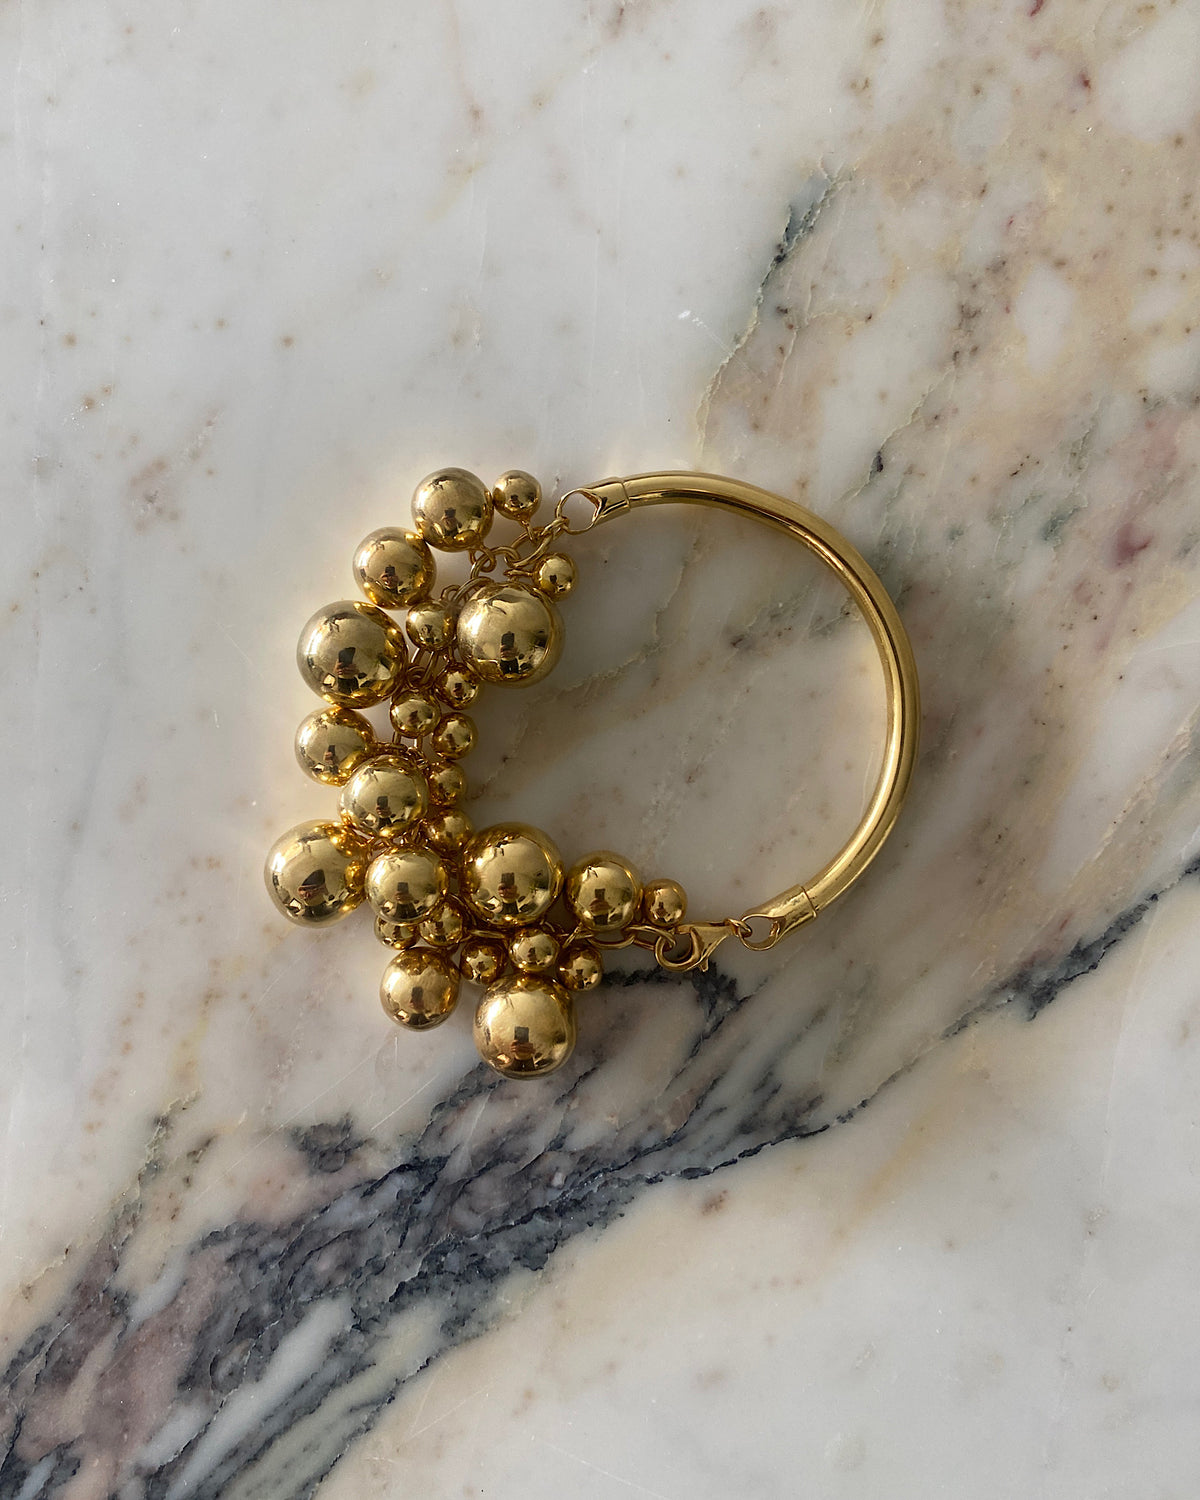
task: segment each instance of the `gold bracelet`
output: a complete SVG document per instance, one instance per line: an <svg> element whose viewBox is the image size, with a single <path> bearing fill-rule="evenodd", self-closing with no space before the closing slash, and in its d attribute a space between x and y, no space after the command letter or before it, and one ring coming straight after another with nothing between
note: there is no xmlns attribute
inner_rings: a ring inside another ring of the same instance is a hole
<svg viewBox="0 0 1200 1500"><path fill-rule="evenodd" d="M383 1008L395 1022L418 1031L438 1025L455 1009L462 979L484 987L473 1020L475 1040L484 1060L507 1078L542 1077L565 1063L577 1040L573 993L594 988L603 979L603 950L637 944L673 972L705 967L718 944L732 936L751 949L767 949L826 907L861 875L888 837L909 787L918 744L919 692L916 667L906 632L881 582L855 548L825 522L795 503L740 481L684 471L613 479L565 493L544 525L533 523L542 497L537 480L522 471L507 472L491 490L467 470L445 469L425 478L414 493L412 531L385 527L367 536L354 555L354 574L366 599L333 603L308 620L297 648L301 675L329 705L303 720L295 740L298 762L314 780L341 788L339 820L302 823L275 843L265 865L268 890L284 915L306 927L339 920L367 899L380 941L395 950L380 982ZM550 837L525 823L503 823L475 831L462 806L467 786L460 762L476 741L475 725L464 711L485 685L512 686L540 681L560 657L563 631L557 603L575 584L576 566L560 549L563 540L632 510L670 502L717 506L768 523L801 542L838 576L864 615L883 664L887 702L886 744L876 787L861 821L841 851L812 877L745 913L718 921L691 921L682 885L666 878L643 883L628 860L603 850L567 868ZM435 593L434 550L466 554L470 576ZM389 701L392 737L381 740L360 710ZM487 545L496 513L517 525L511 541ZM568 519L568 505L586 507L580 525Z"/></svg>

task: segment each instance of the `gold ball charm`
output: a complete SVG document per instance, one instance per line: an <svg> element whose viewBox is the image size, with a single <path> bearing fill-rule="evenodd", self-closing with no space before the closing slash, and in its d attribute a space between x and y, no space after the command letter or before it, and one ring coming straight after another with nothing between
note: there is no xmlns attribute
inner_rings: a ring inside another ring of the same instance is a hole
<svg viewBox="0 0 1200 1500"><path fill-rule="evenodd" d="M341 796L341 815L361 836L394 841L423 817L427 806L427 792L423 777L397 756L381 755L367 762L357 769L343 788Z"/></svg>
<svg viewBox="0 0 1200 1500"><path fill-rule="evenodd" d="M451 667L442 676L437 685L437 691L444 701L452 707L459 708L469 706L478 695L479 685L470 675L460 668Z"/></svg>
<svg viewBox="0 0 1200 1500"><path fill-rule="evenodd" d="M469 716L462 714L451 714L442 719L433 734L432 745L435 752L448 760L456 760L466 755L475 745L477 736L474 723Z"/></svg>
<svg viewBox="0 0 1200 1500"><path fill-rule="evenodd" d="M422 538L433 547L448 551L466 550L482 542L491 523L493 511L492 497L481 480L470 472L457 468L448 468L427 476L418 486L413 498L413 511L416 527Z"/></svg>
<svg viewBox="0 0 1200 1500"><path fill-rule="evenodd" d="M535 682L547 675L558 661L562 647L562 624L553 604L534 590L514 585L502 585L485 590L468 601L460 611L457 627L457 642L460 653L474 676L487 683L520 685Z"/></svg>
<svg viewBox="0 0 1200 1500"><path fill-rule="evenodd" d="M344 917L360 903L363 897L365 852L343 827L315 820L297 825L273 844L266 863L265 876L269 892L283 914L300 925L314 925L332 922Z"/></svg>
<svg viewBox="0 0 1200 1500"><path fill-rule="evenodd" d="M441 603L426 602L414 605L408 610L405 622L405 630L414 644L423 649L431 651L440 651L448 645L454 634L455 618L453 610Z"/></svg>
<svg viewBox="0 0 1200 1500"><path fill-rule="evenodd" d="M381 979L380 996L384 1011L397 1023L415 1030L426 1030L443 1022L454 1010L458 997L459 975L442 955L426 950L414 949L398 952L389 962Z"/></svg>
<svg viewBox="0 0 1200 1500"><path fill-rule="evenodd" d="M645 919L654 926L672 928L681 923L687 911L687 897L684 889L679 883L672 880L662 879L647 883L643 892L642 903Z"/></svg>
<svg viewBox="0 0 1200 1500"><path fill-rule="evenodd" d="M440 712L437 706L428 698L423 695L406 693L396 698L391 705L390 714L391 723L396 733L404 737L418 739L429 733L437 723Z"/></svg>
<svg viewBox="0 0 1200 1500"><path fill-rule="evenodd" d="M369 534L358 547L353 560L354 575L362 591L373 604L389 609L400 609L413 604L427 595L435 578L435 564L428 546L420 536L394 528L381 528Z"/></svg>
<svg viewBox="0 0 1200 1500"><path fill-rule="evenodd" d="M407 948L416 940L417 928L411 924L393 922L378 915L375 919L375 935L382 944L398 949Z"/></svg>
<svg viewBox="0 0 1200 1500"><path fill-rule="evenodd" d="M500 926L528 925L541 919L555 902L562 885L562 860L557 848L545 834L522 823L508 823L489 827L473 837L463 857L463 892L470 906L485 919Z"/></svg>
<svg viewBox="0 0 1200 1500"><path fill-rule="evenodd" d="M369 707L392 695L408 654L402 634L392 620L375 606L354 601L341 601L315 613L303 629L296 652L301 674L312 689L331 703L350 708Z"/></svg>
<svg viewBox="0 0 1200 1500"><path fill-rule="evenodd" d="M455 806L434 812L428 817L424 826L429 840L435 848L447 854L454 854L464 847L473 833L473 825L469 817Z"/></svg>
<svg viewBox="0 0 1200 1500"><path fill-rule="evenodd" d="M615 936L632 921L638 911L642 893L641 881L631 866L617 855L602 850L586 857L573 866L566 877L566 890L568 903L581 925L600 937Z"/></svg>
<svg viewBox="0 0 1200 1500"><path fill-rule="evenodd" d="M530 975L522 975L494 983L480 999L475 1015L474 1036L480 1054L489 1065L508 1078L520 1079L549 1074L568 1060L577 1039L573 1003L564 990L551 980Z"/></svg>
<svg viewBox="0 0 1200 1500"><path fill-rule="evenodd" d="M359 765L379 748L370 723L349 709L331 707L311 713L301 724L297 732L295 746L297 760L304 771L312 778L327 785L342 785Z"/></svg>
<svg viewBox="0 0 1200 1500"><path fill-rule="evenodd" d="M394 923L415 924L430 914L444 897L447 889L447 873L440 859L428 850L401 848L388 851L374 859L367 870L365 886L367 899L376 914Z"/></svg>
<svg viewBox="0 0 1200 1500"><path fill-rule="evenodd" d="M466 923L462 907L452 898L448 897L420 924L419 931L421 940L433 948L455 948L461 943L466 929Z"/></svg>
<svg viewBox="0 0 1200 1500"><path fill-rule="evenodd" d="M461 801L465 795L467 783L465 774L460 766L452 761L433 765L428 771L427 776L430 794L434 801L444 804L452 804Z"/></svg>
<svg viewBox="0 0 1200 1500"><path fill-rule="evenodd" d="M536 512L542 497L541 487L537 479L526 471L512 470L502 475L494 487L492 493L496 508L507 517L520 521L526 521Z"/></svg>
<svg viewBox="0 0 1200 1500"><path fill-rule="evenodd" d="M558 956L559 944L557 938L550 931L535 928L522 930L516 933L509 943L509 952L515 967L523 972L539 972L552 968Z"/></svg>
<svg viewBox="0 0 1200 1500"><path fill-rule="evenodd" d="M598 951L591 943L577 943L571 945L564 953L559 966L559 977L569 990L583 991L595 988L603 979L603 963Z"/></svg>
<svg viewBox="0 0 1200 1500"><path fill-rule="evenodd" d="M463 977L475 983L490 985L500 976L504 969L506 954L502 945L491 939L475 938L464 944L460 958L460 967Z"/></svg>
<svg viewBox="0 0 1200 1500"><path fill-rule="evenodd" d="M577 571L575 564L571 558L562 554L549 554L538 564L534 577L535 585L541 593L552 599L558 599L568 594L576 583Z"/></svg>

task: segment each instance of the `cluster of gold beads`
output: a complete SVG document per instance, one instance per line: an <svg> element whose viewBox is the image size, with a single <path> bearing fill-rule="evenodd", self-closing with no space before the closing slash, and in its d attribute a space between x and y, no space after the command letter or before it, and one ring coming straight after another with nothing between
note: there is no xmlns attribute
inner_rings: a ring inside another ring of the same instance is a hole
<svg viewBox="0 0 1200 1500"><path fill-rule="evenodd" d="M298 924L315 925L339 920L366 900L374 914L376 937L394 951L383 973L380 994L385 1012L401 1026L421 1031L440 1024L455 1010L463 980L484 987L473 1020L475 1040L485 1061L507 1077L541 1076L565 1063L576 1042L574 995L600 984L603 947L669 941L686 916L684 890L672 880L643 884L629 862L608 852L593 853L567 869L553 840L533 827L511 822L475 830L463 807L468 787L461 763L476 742L475 724L467 712L484 685L521 685L542 679L560 658L563 630L557 604L575 584L575 564L553 545L569 529L560 509L546 525L534 525L542 490L531 474L510 470L491 488L466 470L450 468L429 475L415 490L412 529L383 528L366 536L353 557L353 572L364 599L343 600L316 612L301 632L297 655L301 676L328 705L305 718L295 738L298 763L313 780L340 788L339 818L300 824L274 844L265 867L268 889L282 912ZM435 551L467 554L468 579L437 590ZM389 702L390 737L379 736L361 710ZM496 514L517 525L513 541L487 545Z"/></svg>

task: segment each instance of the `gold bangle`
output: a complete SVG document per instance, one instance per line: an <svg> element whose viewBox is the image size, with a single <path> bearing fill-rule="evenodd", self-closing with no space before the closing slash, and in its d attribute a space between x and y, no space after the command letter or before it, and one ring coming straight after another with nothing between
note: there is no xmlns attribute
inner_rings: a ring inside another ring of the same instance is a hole
<svg viewBox="0 0 1200 1500"><path fill-rule="evenodd" d="M367 602L349 599L320 610L305 626L297 651L301 675L329 705L303 720L295 744L300 765L314 780L341 788L340 820L303 823L276 841L266 863L267 888L283 914L306 927L338 920L366 899L374 911L376 936L395 951L380 982L383 1007L395 1022L418 1031L436 1026L452 1014L463 979L484 986L475 1014L474 1038L485 1061L510 1079L543 1076L565 1063L576 1043L573 993L596 987L603 976L603 949L638 944L673 972L705 967L719 943L734 935L748 948L767 949L826 907L862 874L893 828L911 780L918 742L919 692L915 662L904 627L880 580L853 546L826 522L794 503L741 481L684 471L613 479L564 493L546 524L534 524L542 493L532 475L510 470L490 489L468 471L447 468L425 478L414 493L414 529L385 528L368 535L354 555L354 573ZM475 743L475 723L464 712L483 686L537 682L553 668L561 651L562 625L556 604L575 584L575 564L555 545L625 512L668 502L716 506L768 523L803 543L843 582L870 628L884 671L887 700L886 740L878 780L865 814L842 850L813 876L735 918L691 921L683 886L666 878L644 883L626 859L601 850L566 868L552 839L526 824L506 823L475 831L461 806L467 787L459 762ZM434 550L465 553L470 574L436 592ZM382 740L359 710L390 701L391 738ZM508 543L487 543L497 513L517 527ZM578 526L567 515L576 496L588 509Z"/></svg>

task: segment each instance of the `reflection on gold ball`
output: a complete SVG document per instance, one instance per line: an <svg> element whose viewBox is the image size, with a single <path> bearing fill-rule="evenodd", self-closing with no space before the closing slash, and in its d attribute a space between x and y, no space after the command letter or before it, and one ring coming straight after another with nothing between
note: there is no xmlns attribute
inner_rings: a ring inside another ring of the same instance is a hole
<svg viewBox="0 0 1200 1500"><path fill-rule="evenodd" d="M394 528L381 528L369 534L357 548L353 562L353 571L360 588L372 603L388 609L399 609L413 604L428 594L435 578L435 564L428 546L420 536Z"/></svg>
<svg viewBox="0 0 1200 1500"><path fill-rule="evenodd" d="M392 725L397 734L404 737L418 739L429 733L437 723L440 710L427 696L415 693L405 693L394 699L389 712Z"/></svg>
<svg viewBox="0 0 1200 1500"><path fill-rule="evenodd" d="M560 658L562 643L562 625L556 609L546 598L531 589L515 585L502 585L483 590L463 605L458 618L457 639L459 651L473 674L485 683L518 685L536 682L548 674Z"/></svg>
<svg viewBox="0 0 1200 1500"><path fill-rule="evenodd" d="M529 473L519 470L510 470L501 476L494 487L492 492L496 508L510 518L523 521L532 517L539 505L542 493L538 480Z"/></svg>
<svg viewBox="0 0 1200 1500"><path fill-rule="evenodd" d="M332 703L351 708L361 708L380 703L392 693L400 676L407 655L403 636L395 623L377 607L356 601L340 601L315 613L304 627L297 648L297 659L301 674L312 689Z"/></svg>
<svg viewBox="0 0 1200 1500"><path fill-rule="evenodd" d="M418 486L413 498L413 512L417 531L431 545L445 551L466 550L482 542L491 523L493 511L493 501L485 485L477 476L460 468L447 468L427 476Z"/></svg>
<svg viewBox="0 0 1200 1500"><path fill-rule="evenodd" d="M446 703L455 708L467 707L478 696L479 685L467 672L457 667L451 667L442 676L437 686L437 690Z"/></svg>
<svg viewBox="0 0 1200 1500"><path fill-rule="evenodd" d="M300 725L296 736L295 747L297 759L303 770L312 778L327 785L342 785L363 761L378 748L374 733L368 721L350 710L334 706L313 712Z"/></svg>
<svg viewBox="0 0 1200 1500"><path fill-rule="evenodd" d="M447 715L441 720L433 734L432 741L433 751L448 760L456 760L466 755L475 746L477 735L473 720L468 715L456 713Z"/></svg>
<svg viewBox="0 0 1200 1500"><path fill-rule="evenodd" d="M314 925L336 921L354 909L363 898L365 854L360 845L344 829L330 823L315 821L299 824L276 841L269 854L264 871L269 892L283 914L299 924Z"/></svg>
<svg viewBox="0 0 1200 1500"><path fill-rule="evenodd" d="M366 896L376 914L396 923L415 924L431 913L446 894L447 874L441 860L428 850L400 848L385 852L372 861L366 873Z"/></svg>
<svg viewBox="0 0 1200 1500"><path fill-rule="evenodd" d="M476 1045L485 1062L506 1077L517 1079L547 1075L569 1059L577 1038L573 1003L563 989L551 980L530 975L522 975L494 983L479 1000L473 1029Z"/></svg>
<svg viewBox="0 0 1200 1500"><path fill-rule="evenodd" d="M631 866L617 855L601 850L586 857L573 866L566 877L566 890L568 903L582 926L602 937L617 935L637 914L642 893L640 880Z"/></svg>
<svg viewBox="0 0 1200 1500"><path fill-rule="evenodd" d="M466 778L461 766L453 762L433 765L427 774L430 794L434 801L444 804L453 804L462 800L466 792Z"/></svg>
<svg viewBox="0 0 1200 1500"><path fill-rule="evenodd" d="M419 930L422 941L434 948L454 948L460 944L464 935L466 924L462 908L453 898L447 897L432 913L421 922Z"/></svg>
<svg viewBox="0 0 1200 1500"><path fill-rule="evenodd" d="M375 935L380 942L397 949L408 948L415 940L418 931L414 925L394 922L378 915L375 919Z"/></svg>
<svg viewBox="0 0 1200 1500"><path fill-rule="evenodd" d="M509 952L515 967L523 972L539 972L552 968L558 956L559 944L557 938L550 931L535 928L519 930L510 941Z"/></svg>
<svg viewBox="0 0 1200 1500"><path fill-rule="evenodd" d="M575 564L571 558L562 554L548 554L537 566L534 577L538 590L549 598L556 599L563 597L571 591L577 579L577 572Z"/></svg>
<svg viewBox="0 0 1200 1500"><path fill-rule="evenodd" d="M454 633L455 623L454 611L445 604L434 602L426 602L414 605L408 610L405 621L405 630L414 644L426 650L440 651L449 643Z"/></svg>
<svg viewBox="0 0 1200 1500"><path fill-rule="evenodd" d="M464 944L460 958L460 966L463 976L474 982L486 985L493 983L503 971L506 957L505 950L501 944L493 940L478 938Z"/></svg>
<svg viewBox="0 0 1200 1500"><path fill-rule="evenodd" d="M643 912L646 919L652 925L670 928L679 924L684 918L687 908L687 898L684 888L674 880L661 879L646 883L642 898Z"/></svg>
<svg viewBox="0 0 1200 1500"><path fill-rule="evenodd" d="M397 756L382 755L368 761L357 769L343 788L341 796L341 816L365 837L395 840L424 816L427 805L427 794L423 777Z"/></svg>
<svg viewBox="0 0 1200 1500"><path fill-rule="evenodd" d="M415 1030L426 1030L443 1022L454 1010L458 997L459 975L442 955L421 948L398 952L389 962L381 979L380 996L384 1011L397 1023Z"/></svg>
<svg viewBox="0 0 1200 1500"><path fill-rule="evenodd" d="M564 952L559 967L559 976L566 987L571 990L582 991L591 989L599 985L603 977L603 963L598 951L591 943L574 943Z"/></svg>
<svg viewBox="0 0 1200 1500"><path fill-rule="evenodd" d="M463 858L463 891L470 906L485 919L502 926L526 925L540 920L552 906L562 886L562 859L556 847L546 835L523 823L509 823L492 826L478 833L468 845Z"/></svg>
<svg viewBox="0 0 1200 1500"><path fill-rule="evenodd" d="M450 807L431 813L424 825L428 838L434 847L447 854L452 854L464 848L474 830L470 818L457 807Z"/></svg>

